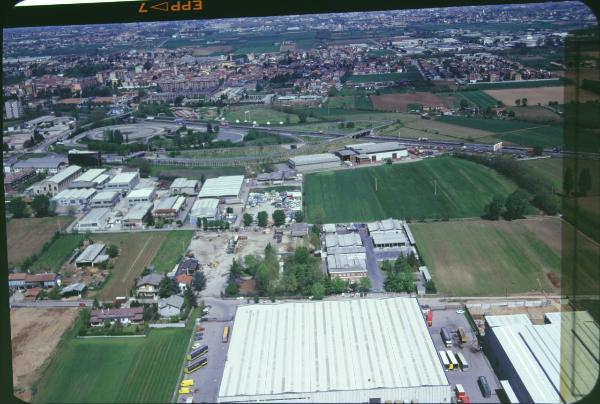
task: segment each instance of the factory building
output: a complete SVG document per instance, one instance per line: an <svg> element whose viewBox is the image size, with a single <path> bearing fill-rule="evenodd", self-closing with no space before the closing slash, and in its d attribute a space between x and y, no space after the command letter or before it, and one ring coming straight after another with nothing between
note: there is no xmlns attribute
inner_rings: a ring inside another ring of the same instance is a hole
<svg viewBox="0 0 600 404"><path fill-rule="evenodd" d="M84 207L89 203L96 192L96 190L91 188L85 189L66 189L60 192L51 199L52 202L55 203L57 208L64 207L73 207L77 209L80 209Z"/></svg>
<svg viewBox="0 0 600 404"><path fill-rule="evenodd" d="M155 197L155 188L143 188L141 189L136 189L129 192L126 197L128 204L130 208L134 206L139 203L146 202L152 202Z"/></svg>
<svg viewBox="0 0 600 404"><path fill-rule="evenodd" d="M64 168L68 166L68 160L62 157L41 157L39 158L31 158L24 160L20 160L14 163L11 168L11 171L15 172L19 172L25 170L33 170L37 173L44 173L55 174Z"/></svg>
<svg viewBox="0 0 600 404"><path fill-rule="evenodd" d="M209 198L223 199L227 202L233 202L237 201L239 202L244 180L244 176L240 175L234 176L222 176L220 177L207 179L204 183L198 195L198 199Z"/></svg>
<svg viewBox="0 0 600 404"><path fill-rule="evenodd" d="M176 178L170 186L170 195L197 195L198 191L198 180L192 180L184 178Z"/></svg>
<svg viewBox="0 0 600 404"><path fill-rule="evenodd" d="M98 193L91 199L89 204L91 208L108 207L112 207L116 205L120 198L120 193L117 191L103 191Z"/></svg>
<svg viewBox="0 0 600 404"><path fill-rule="evenodd" d="M370 142L345 146L344 150L338 152L341 158L348 159L356 164L378 162L389 160L395 160L408 157L408 149L404 146L397 142L390 142L376 143Z"/></svg>
<svg viewBox="0 0 600 404"><path fill-rule="evenodd" d="M411 244L404 228L405 223L396 219L387 219L382 221L372 222L367 224L367 228L370 235L376 248L398 247L407 246Z"/></svg>
<svg viewBox="0 0 600 404"><path fill-rule="evenodd" d="M186 204L186 198L183 196L172 196L170 197L164 198L159 201L153 211L153 215L156 217L167 218L175 219L181 211L185 208Z"/></svg>
<svg viewBox="0 0 600 404"><path fill-rule="evenodd" d="M303 155L290 158L288 162L289 167L299 172L303 172L328 169L333 168L337 168L341 166L341 162L339 158L332 154L326 153L321 154Z"/></svg>
<svg viewBox="0 0 600 404"><path fill-rule="evenodd" d="M84 217L80 219L76 226L78 231L83 232L89 231L102 230L106 228L110 212L110 208L94 208L89 211Z"/></svg>
<svg viewBox="0 0 600 404"><path fill-rule="evenodd" d="M526 314L506 315L485 315L485 340L486 353L491 363L495 364L499 378L507 380L519 402L544 403L569 403L579 400L590 393L596 382L600 370L599 359L598 336L600 332L598 325L587 312L578 311L574 312L557 312L545 314L545 324L533 324Z"/></svg>
<svg viewBox="0 0 600 404"><path fill-rule="evenodd" d="M110 177L105 174L106 169L90 169L85 172L77 177L73 181L69 186L69 188L94 188L101 187L109 181Z"/></svg>
<svg viewBox="0 0 600 404"><path fill-rule="evenodd" d="M139 182L140 178L138 172L123 172L116 175L106 184L105 188L109 190L132 191Z"/></svg>
<svg viewBox="0 0 600 404"><path fill-rule="evenodd" d="M222 402L381 402L450 403L453 395L416 298L395 298L341 300L238 306L217 401Z"/></svg>
<svg viewBox="0 0 600 404"><path fill-rule="evenodd" d="M48 194L53 196L57 194L68 186L81 172L82 168L78 166L73 165L67 167L61 171L51 177L44 180L39 186L35 187L35 194Z"/></svg>
<svg viewBox="0 0 600 404"><path fill-rule="evenodd" d="M137 204L129 210L123 219L123 227L131 229L142 229L144 226L144 221L153 208L153 204L150 202L142 202Z"/></svg>
<svg viewBox="0 0 600 404"><path fill-rule="evenodd" d="M367 277L366 254L366 250L358 233L350 233L344 234L330 233L325 235L325 243L326 253L323 257L326 259L328 272L331 278L339 278L353 282L357 282L363 277Z"/></svg>
<svg viewBox="0 0 600 404"><path fill-rule="evenodd" d="M197 226L198 222L205 218L208 220L215 220L218 215L218 210L219 200L212 198L208 198L204 199L197 199L194 203L191 209L189 214L190 220L190 224Z"/></svg>

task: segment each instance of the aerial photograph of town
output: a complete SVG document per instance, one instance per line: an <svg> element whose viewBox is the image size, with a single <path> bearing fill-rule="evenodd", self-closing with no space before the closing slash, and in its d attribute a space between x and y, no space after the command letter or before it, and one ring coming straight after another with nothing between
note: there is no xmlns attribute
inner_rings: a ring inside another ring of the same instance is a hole
<svg viewBox="0 0 600 404"><path fill-rule="evenodd" d="M599 306L573 302L572 273L577 273L577 294L597 295L599 289L600 215L596 206L600 192L600 49L577 52L577 64L569 61L569 42L599 35L596 17L583 2L551 2L443 8L3 29L2 70L3 162L13 383L15 396L27 402L199 403L203 402L522 403L574 403L590 393L600 373ZM572 169L564 116L577 109L584 118L578 130L588 146ZM565 233L577 238L577 251L563 249ZM565 271L564 258L578 256L573 272ZM567 212L577 207L576 222Z"/></svg>

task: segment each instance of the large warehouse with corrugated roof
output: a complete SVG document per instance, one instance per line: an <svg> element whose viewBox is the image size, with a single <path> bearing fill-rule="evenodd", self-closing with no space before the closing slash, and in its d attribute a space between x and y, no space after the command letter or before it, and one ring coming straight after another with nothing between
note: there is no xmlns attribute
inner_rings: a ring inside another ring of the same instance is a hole
<svg viewBox="0 0 600 404"><path fill-rule="evenodd" d="M381 402L390 401L451 403L452 392L428 331L416 298L391 298L283 303L238 307L218 397L218 402L280 401L307 402L367 402L377 399Z"/></svg>
<svg viewBox="0 0 600 404"><path fill-rule="evenodd" d="M198 199L205 198L233 198L231 199L239 198L241 193L244 180L244 175L235 175L233 176L219 176L221 177L207 179L204 183L198 195Z"/></svg>

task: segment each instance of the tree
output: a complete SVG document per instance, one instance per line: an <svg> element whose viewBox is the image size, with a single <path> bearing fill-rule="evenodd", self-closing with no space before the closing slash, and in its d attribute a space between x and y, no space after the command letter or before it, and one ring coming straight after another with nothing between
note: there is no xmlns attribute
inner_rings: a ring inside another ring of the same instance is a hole
<svg viewBox="0 0 600 404"><path fill-rule="evenodd" d="M338 294L343 293L348 290L349 286L347 282L340 278L336 277L331 280L330 287L330 292L333 294Z"/></svg>
<svg viewBox="0 0 600 404"><path fill-rule="evenodd" d="M100 306L99 303L98 299L95 297L93 301L93 306L92 304L93 309L99 309Z"/></svg>
<svg viewBox="0 0 600 404"><path fill-rule="evenodd" d="M542 155L544 150L543 146L539 145L534 145L532 149L532 151L533 155L537 156L541 156Z"/></svg>
<svg viewBox="0 0 600 404"><path fill-rule="evenodd" d="M286 273L282 278L281 283L281 287L286 293L291 294L295 293L297 290L298 286L296 278L294 274L292 273Z"/></svg>
<svg viewBox="0 0 600 404"><path fill-rule="evenodd" d="M259 82L257 82L255 87L255 91L258 92L264 91L263 90L263 85Z"/></svg>
<svg viewBox="0 0 600 404"><path fill-rule="evenodd" d="M505 206L506 210L505 214L505 218L508 220L518 219L523 217L527 209L528 203L528 196L526 192L520 189L518 189L509 196L506 201Z"/></svg>
<svg viewBox="0 0 600 404"><path fill-rule="evenodd" d="M515 105L518 106L522 105L521 104L521 99L516 99L515 101Z"/></svg>
<svg viewBox="0 0 600 404"><path fill-rule="evenodd" d="M573 177L573 173L571 167L567 167L565 171L563 181L563 187L564 193L567 197L568 196L570 195L573 189L574 184Z"/></svg>
<svg viewBox="0 0 600 404"><path fill-rule="evenodd" d="M294 213L294 217L295 221L299 223L304 221L304 215L303 211L297 211Z"/></svg>
<svg viewBox="0 0 600 404"><path fill-rule="evenodd" d="M323 208L319 205L314 208L314 212L313 215L314 219L313 220L315 225L322 225L324 221L325 213Z"/></svg>
<svg viewBox="0 0 600 404"><path fill-rule="evenodd" d="M252 215L248 213L244 213L243 218L243 223L245 224L243 225L247 227L251 225L253 221L253 219Z"/></svg>
<svg viewBox="0 0 600 404"><path fill-rule="evenodd" d="M591 180L590 169L586 167L582 169L579 176L578 187L578 192L583 196L584 196L588 193L591 188Z"/></svg>
<svg viewBox="0 0 600 404"><path fill-rule="evenodd" d="M413 251L410 251L410 252L408 256L408 264L413 268L417 268L419 264L419 261Z"/></svg>
<svg viewBox="0 0 600 404"><path fill-rule="evenodd" d="M495 196L489 203L485 205L484 212L484 218L491 220L498 220L502 214L504 208L505 202L504 198L500 196Z"/></svg>
<svg viewBox="0 0 600 404"><path fill-rule="evenodd" d="M559 198L555 195L548 192L540 192L536 193L532 201L532 204L542 210L548 215L554 216L559 212L560 202Z"/></svg>
<svg viewBox="0 0 600 404"><path fill-rule="evenodd" d="M107 247L107 253L111 259L117 256L119 252L117 245L111 244Z"/></svg>
<svg viewBox="0 0 600 404"><path fill-rule="evenodd" d="M521 101L521 105L524 107L526 107L528 103L528 99L526 98L522 98Z"/></svg>
<svg viewBox="0 0 600 404"><path fill-rule="evenodd" d="M311 291L313 298L313 299L320 300L324 297L325 293L325 289L324 285L320 282L318 282L312 285Z"/></svg>
<svg viewBox="0 0 600 404"><path fill-rule="evenodd" d="M187 306L191 308L196 307L197 307L197 301L196 297L193 292L191 288L185 288L184 295L184 300Z"/></svg>
<svg viewBox="0 0 600 404"><path fill-rule="evenodd" d="M302 123L306 123L307 119L307 114L304 112L300 112L298 115L299 122Z"/></svg>
<svg viewBox="0 0 600 404"><path fill-rule="evenodd" d="M259 213L258 211L257 217L258 225L261 227L267 227L268 223L268 213L265 211L260 211Z"/></svg>
<svg viewBox="0 0 600 404"><path fill-rule="evenodd" d="M34 197L34 198L31 204L32 209L35 213L35 217L43 217L48 216L50 207L50 202L49 198L45 195L38 195Z"/></svg>
<svg viewBox="0 0 600 404"><path fill-rule="evenodd" d="M285 224L285 218L286 220L285 212L280 209L273 211L272 218L275 226L280 226L284 224Z"/></svg>
<svg viewBox="0 0 600 404"><path fill-rule="evenodd" d="M8 211L12 214L14 218L21 218L28 217L29 215L27 211L27 207L25 203L22 198L15 198L10 201L8 205Z"/></svg>
<svg viewBox="0 0 600 404"><path fill-rule="evenodd" d="M372 286L372 284L370 278L366 277L362 277L359 282L359 290L362 292L368 292L371 290Z"/></svg>
<svg viewBox="0 0 600 404"><path fill-rule="evenodd" d="M464 98L460 100L460 109L462 110L466 109L469 105L468 101Z"/></svg>
<svg viewBox="0 0 600 404"><path fill-rule="evenodd" d="M239 293L239 289L236 283L233 280L229 282L225 290L225 294L228 296L235 296Z"/></svg>
<svg viewBox="0 0 600 404"><path fill-rule="evenodd" d="M172 295L180 293L179 287L175 279L166 276L159 282L159 297L166 298Z"/></svg>
<svg viewBox="0 0 600 404"><path fill-rule="evenodd" d="M200 178L201 185L202 183L203 185L206 180L206 177L203 173Z"/></svg>
<svg viewBox="0 0 600 404"><path fill-rule="evenodd" d="M199 291L203 290L206 286L206 278L203 272L202 271L198 271L194 274L192 282L192 286L194 290Z"/></svg>
<svg viewBox="0 0 600 404"><path fill-rule="evenodd" d="M211 123L209 123L211 122L207 123L207 133L213 133L213 128Z"/></svg>

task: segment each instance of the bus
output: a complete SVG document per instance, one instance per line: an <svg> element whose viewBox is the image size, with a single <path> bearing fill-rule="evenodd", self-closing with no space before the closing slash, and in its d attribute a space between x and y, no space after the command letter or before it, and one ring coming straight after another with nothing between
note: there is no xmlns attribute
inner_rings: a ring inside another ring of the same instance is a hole
<svg viewBox="0 0 600 404"><path fill-rule="evenodd" d="M457 352L456 355L461 367L463 370L469 368L469 365L467 361L461 352Z"/></svg>
<svg viewBox="0 0 600 404"><path fill-rule="evenodd" d="M452 342L452 337L450 333L446 327L442 327L440 333L443 343L447 346L445 347L450 347L453 345Z"/></svg>
<svg viewBox="0 0 600 404"><path fill-rule="evenodd" d="M449 361L451 365L450 369L459 369L459 365L457 360L456 360L455 356L451 350L447 350L446 353L448 357Z"/></svg>
<svg viewBox="0 0 600 404"><path fill-rule="evenodd" d="M450 368L450 364L447 357L445 352L444 351L440 351L438 352L442 362L445 370L451 369Z"/></svg>
<svg viewBox="0 0 600 404"><path fill-rule="evenodd" d="M209 346L205 345L192 351L187 355L187 360L191 361L195 359L208 353L208 347Z"/></svg>
<svg viewBox="0 0 600 404"><path fill-rule="evenodd" d="M468 341L468 337L463 327L459 327L457 330L458 335L461 343L467 343Z"/></svg>
<svg viewBox="0 0 600 404"><path fill-rule="evenodd" d="M485 376L480 376L478 379L478 383L484 397L490 397L491 395L491 389L489 385Z"/></svg>
<svg viewBox="0 0 600 404"><path fill-rule="evenodd" d="M201 368L207 365L207 358L201 358L201 359L188 364L184 369L184 373L188 374L192 373Z"/></svg>
<svg viewBox="0 0 600 404"><path fill-rule="evenodd" d="M229 326L225 326L223 330L223 343L227 343L229 338Z"/></svg>

